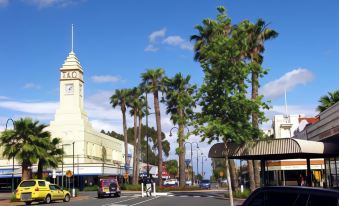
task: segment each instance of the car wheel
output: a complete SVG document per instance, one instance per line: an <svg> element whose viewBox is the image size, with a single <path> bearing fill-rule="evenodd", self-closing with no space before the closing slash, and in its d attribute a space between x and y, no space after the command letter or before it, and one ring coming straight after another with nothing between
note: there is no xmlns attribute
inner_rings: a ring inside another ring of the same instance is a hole
<svg viewBox="0 0 339 206"><path fill-rule="evenodd" d="M65 202L69 202L70 200L70 195L67 194L64 198L63 202L64 201Z"/></svg>
<svg viewBox="0 0 339 206"><path fill-rule="evenodd" d="M26 203L25 201L25 205L31 205L32 202L31 201L27 201Z"/></svg>
<svg viewBox="0 0 339 206"><path fill-rule="evenodd" d="M50 204L51 202L51 196L49 195L47 195L44 202L47 204Z"/></svg>

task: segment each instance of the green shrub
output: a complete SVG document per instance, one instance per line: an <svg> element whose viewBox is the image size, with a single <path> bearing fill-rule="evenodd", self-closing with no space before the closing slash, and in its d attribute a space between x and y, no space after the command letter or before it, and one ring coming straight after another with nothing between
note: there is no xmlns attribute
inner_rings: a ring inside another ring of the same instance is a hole
<svg viewBox="0 0 339 206"><path fill-rule="evenodd" d="M16 202L17 200L16 201L16 197L15 193L11 195L10 201L12 202Z"/></svg>
<svg viewBox="0 0 339 206"><path fill-rule="evenodd" d="M236 191L233 192L233 197L236 198L246 199L251 193L252 192L248 189L244 189L244 190L242 193L240 190ZM229 193L227 193L229 192L225 193L225 197L229 198L227 197L229 197Z"/></svg>
<svg viewBox="0 0 339 206"><path fill-rule="evenodd" d="M121 190L138 191L141 191L141 185L139 184L122 184L121 186Z"/></svg>
<svg viewBox="0 0 339 206"><path fill-rule="evenodd" d="M87 186L83 188L83 191L97 191L98 190L98 186L96 185L92 185L94 186Z"/></svg>

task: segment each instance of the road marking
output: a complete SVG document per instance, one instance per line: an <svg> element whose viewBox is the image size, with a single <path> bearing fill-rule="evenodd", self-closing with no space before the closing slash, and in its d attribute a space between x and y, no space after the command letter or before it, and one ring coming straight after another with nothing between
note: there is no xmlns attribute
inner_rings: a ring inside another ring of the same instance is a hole
<svg viewBox="0 0 339 206"><path fill-rule="evenodd" d="M133 204L129 205L130 206L138 205L139 204L153 200L158 198L160 197L154 197L154 198L143 201Z"/></svg>
<svg viewBox="0 0 339 206"><path fill-rule="evenodd" d="M127 199L120 201L112 203L105 204L101 206L112 206L118 203L125 202L131 200L137 199L139 197L132 197L134 198Z"/></svg>

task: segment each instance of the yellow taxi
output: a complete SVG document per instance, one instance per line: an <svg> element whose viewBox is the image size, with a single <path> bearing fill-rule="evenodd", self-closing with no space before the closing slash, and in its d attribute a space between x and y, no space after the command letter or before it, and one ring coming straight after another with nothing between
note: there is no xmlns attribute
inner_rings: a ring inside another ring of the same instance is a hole
<svg viewBox="0 0 339 206"><path fill-rule="evenodd" d="M71 197L69 192L65 190L62 190L58 185L52 184L49 182L45 180L36 179L33 179L29 180L25 180L20 183L16 190L16 199L20 201L25 202L26 205L30 205L33 201L38 202L43 202L48 204L55 200L62 200L65 202L69 202Z"/></svg>

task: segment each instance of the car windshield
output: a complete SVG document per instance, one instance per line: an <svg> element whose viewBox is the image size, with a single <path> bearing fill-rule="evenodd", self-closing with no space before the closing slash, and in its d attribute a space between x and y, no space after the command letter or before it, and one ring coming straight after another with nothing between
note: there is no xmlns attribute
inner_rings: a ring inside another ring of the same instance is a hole
<svg viewBox="0 0 339 206"><path fill-rule="evenodd" d="M201 183L210 183L210 181L208 180L202 180Z"/></svg>
<svg viewBox="0 0 339 206"><path fill-rule="evenodd" d="M20 187L31 187L35 185L37 183L34 181L23 181L20 185Z"/></svg>
<svg viewBox="0 0 339 206"><path fill-rule="evenodd" d="M108 179L106 180L102 180L102 185L106 187L110 186L111 183L114 183L115 185L115 181L114 180L110 180Z"/></svg>

